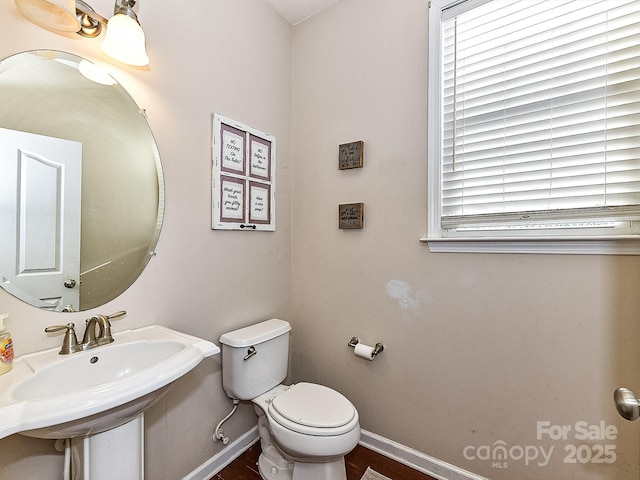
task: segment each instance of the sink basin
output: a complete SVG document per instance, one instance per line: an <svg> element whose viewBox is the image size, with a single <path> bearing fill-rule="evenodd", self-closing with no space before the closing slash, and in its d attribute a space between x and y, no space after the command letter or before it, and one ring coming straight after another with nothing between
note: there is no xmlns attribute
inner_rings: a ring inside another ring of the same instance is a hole
<svg viewBox="0 0 640 480"><path fill-rule="evenodd" d="M182 342L158 341L156 342L134 342L122 344L115 344L110 348L88 351L81 355L73 355L66 358L61 362L56 362L39 370L17 385L12 396L19 401L34 401L59 395L71 395L84 392L91 389L120 380L144 370L154 367L169 358L183 351L186 347Z"/></svg>
<svg viewBox="0 0 640 480"><path fill-rule="evenodd" d="M21 356L15 359L12 371L0 377L0 439L15 433L42 438L69 438L102 432L124 424L151 406L167 391L176 380L199 364L203 358L219 353L219 348L211 342L156 325L115 333L113 343L85 351L67 355L58 355L59 348L52 349Z"/></svg>

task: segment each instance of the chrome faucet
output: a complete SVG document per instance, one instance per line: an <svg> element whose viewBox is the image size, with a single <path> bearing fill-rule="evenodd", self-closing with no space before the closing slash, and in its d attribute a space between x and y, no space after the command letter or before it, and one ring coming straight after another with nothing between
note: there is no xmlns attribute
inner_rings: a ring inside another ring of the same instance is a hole
<svg viewBox="0 0 640 480"><path fill-rule="evenodd" d="M59 354L64 355L86 350L114 342L111 332L111 328L110 319L114 319L126 315L126 311L120 311L110 315L97 314L86 320L86 325L82 343L78 343L77 337L75 331L75 326L72 322L66 325L56 325L45 328L45 332L50 333L65 330L65 334L62 347Z"/></svg>

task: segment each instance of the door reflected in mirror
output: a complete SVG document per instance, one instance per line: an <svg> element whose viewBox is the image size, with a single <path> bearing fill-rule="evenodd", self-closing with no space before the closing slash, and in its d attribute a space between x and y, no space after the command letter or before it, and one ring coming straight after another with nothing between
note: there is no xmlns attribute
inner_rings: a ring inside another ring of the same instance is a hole
<svg viewBox="0 0 640 480"><path fill-rule="evenodd" d="M7 292L36 307L53 311L77 311L98 307L120 295L137 279L154 253L161 227L164 209L164 185L158 149L144 114L124 89L108 74L98 71L97 76L83 74L87 60L64 52L37 50L17 54L0 61L0 232L0 284Z"/></svg>

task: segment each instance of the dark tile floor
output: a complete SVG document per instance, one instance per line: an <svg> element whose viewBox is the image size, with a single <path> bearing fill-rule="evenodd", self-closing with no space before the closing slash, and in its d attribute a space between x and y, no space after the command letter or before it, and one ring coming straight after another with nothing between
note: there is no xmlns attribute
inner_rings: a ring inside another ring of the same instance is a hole
<svg viewBox="0 0 640 480"><path fill-rule="evenodd" d="M354 450L345 457L347 472L347 480L359 480L369 466L376 471L394 480L437 480L429 476L358 445ZM233 462L215 476L210 480L261 480L256 461L261 453L259 441L251 447Z"/></svg>

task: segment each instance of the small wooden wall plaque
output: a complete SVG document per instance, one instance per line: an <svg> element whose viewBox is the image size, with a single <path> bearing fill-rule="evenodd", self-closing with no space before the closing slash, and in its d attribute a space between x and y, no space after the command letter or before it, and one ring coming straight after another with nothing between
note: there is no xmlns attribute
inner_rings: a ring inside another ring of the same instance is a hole
<svg viewBox="0 0 640 480"><path fill-rule="evenodd" d="M364 203L353 203L349 204L339 204L339 229L363 229L364 225Z"/></svg>
<svg viewBox="0 0 640 480"><path fill-rule="evenodd" d="M364 141L357 141L339 145L339 169L341 170L357 168L363 168L364 152Z"/></svg>

